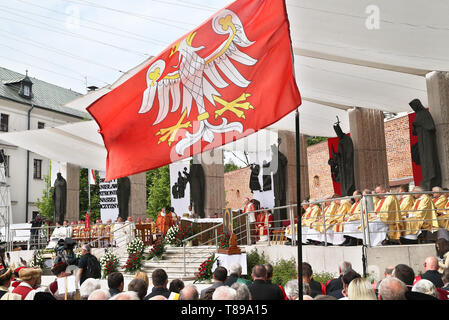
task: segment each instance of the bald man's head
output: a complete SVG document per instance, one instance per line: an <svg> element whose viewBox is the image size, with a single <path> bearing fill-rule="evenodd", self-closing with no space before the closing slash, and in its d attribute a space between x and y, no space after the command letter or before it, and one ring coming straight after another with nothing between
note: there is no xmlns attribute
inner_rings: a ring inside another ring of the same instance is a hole
<svg viewBox="0 0 449 320"><path fill-rule="evenodd" d="M425 271L432 270L438 270L439 266L438 265L438 261L436 257L432 256L426 258L424 264Z"/></svg>

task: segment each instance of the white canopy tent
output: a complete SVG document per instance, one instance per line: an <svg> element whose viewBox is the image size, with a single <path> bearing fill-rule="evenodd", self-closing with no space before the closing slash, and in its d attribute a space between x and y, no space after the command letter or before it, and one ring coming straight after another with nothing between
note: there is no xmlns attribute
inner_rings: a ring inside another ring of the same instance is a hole
<svg viewBox="0 0 449 320"><path fill-rule="evenodd" d="M339 117L343 131L349 132L348 110L354 107L371 108L393 113L408 112L412 110L407 103L417 97L427 106L427 92L425 75L431 71L449 71L449 24L447 17L449 2L444 0L433 0L431 4L423 0L379 0L374 2L365 0L286 0L289 17L295 64L295 73L303 101L300 107L300 132L307 135L331 137L335 136L332 126ZM86 167L105 170L106 154L101 136L94 120L46 129L2 134L0 139L55 160L73 163ZM252 151L256 148L268 147L277 140L276 130L295 130L293 112L267 128L245 138L221 147L225 150L241 150ZM119 85L149 63L149 59L126 73L112 85L91 92L67 104L67 107L83 110L91 103ZM366 22L375 21L379 18L378 28L368 28Z"/></svg>

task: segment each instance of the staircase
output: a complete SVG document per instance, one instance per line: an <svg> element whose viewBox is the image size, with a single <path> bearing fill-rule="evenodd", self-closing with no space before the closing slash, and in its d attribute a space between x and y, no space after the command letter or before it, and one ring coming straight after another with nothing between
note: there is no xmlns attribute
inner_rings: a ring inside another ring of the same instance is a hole
<svg viewBox="0 0 449 320"><path fill-rule="evenodd" d="M199 267L202 262L209 258L212 253L216 253L216 246L199 246L187 247L185 248L186 258L185 260L186 264L186 273L184 276L184 264L183 247L174 247L166 246L165 249L166 249L161 260L157 260L153 259L149 260L144 260L142 264L142 271L146 272L150 278L153 271L159 268L163 269L167 272L169 281L174 279L189 280L194 280ZM123 255L120 260L121 266L125 265L127 259L127 255ZM145 253L148 254L150 249L146 248Z"/></svg>

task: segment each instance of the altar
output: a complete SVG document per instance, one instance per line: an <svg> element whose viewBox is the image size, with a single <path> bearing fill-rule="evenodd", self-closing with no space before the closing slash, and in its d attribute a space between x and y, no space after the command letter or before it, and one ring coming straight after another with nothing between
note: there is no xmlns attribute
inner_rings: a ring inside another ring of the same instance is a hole
<svg viewBox="0 0 449 320"><path fill-rule="evenodd" d="M181 228L187 227L191 225L195 234L199 233L222 223L224 219L220 218L207 218L195 219L182 217L181 222ZM201 234L193 240L193 246L204 245L215 245L215 230L211 230ZM217 235L224 230L222 226L217 229Z"/></svg>

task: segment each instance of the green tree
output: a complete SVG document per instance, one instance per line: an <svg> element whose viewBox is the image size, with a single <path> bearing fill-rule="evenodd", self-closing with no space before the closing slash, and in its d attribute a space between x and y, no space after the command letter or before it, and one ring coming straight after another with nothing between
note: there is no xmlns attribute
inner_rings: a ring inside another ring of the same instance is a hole
<svg viewBox="0 0 449 320"><path fill-rule="evenodd" d="M80 211L79 216L80 219L84 219L85 215L89 208L89 197L88 192L89 188L88 183L88 169L82 168L80 171L80 180L79 203L79 207ZM91 205L91 216L90 221L94 221L101 217L100 212L100 208L99 185L98 186L99 177L98 173L97 171L96 176L97 185L90 185Z"/></svg>
<svg viewBox="0 0 449 320"><path fill-rule="evenodd" d="M169 166L168 165L147 172L147 215L155 219L156 219L158 213L162 207L169 206L171 205L170 178Z"/></svg>
<svg viewBox="0 0 449 320"><path fill-rule="evenodd" d="M307 146L309 146L320 143L327 140L328 138L326 137L314 136L312 137L308 137L307 140Z"/></svg>
<svg viewBox="0 0 449 320"><path fill-rule="evenodd" d="M235 164L231 159L229 162L224 165L224 171L225 173L228 172L236 170L240 168L239 166Z"/></svg>
<svg viewBox="0 0 449 320"><path fill-rule="evenodd" d="M40 215L48 219L53 220L54 210L54 206L52 197L53 193L53 188L50 183L50 179L48 175L44 175L44 179L46 187L44 188L42 193L42 197L37 199L36 205L39 210Z"/></svg>

